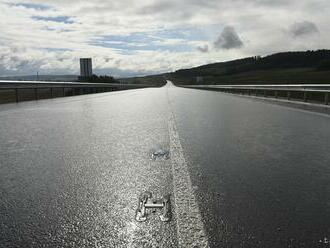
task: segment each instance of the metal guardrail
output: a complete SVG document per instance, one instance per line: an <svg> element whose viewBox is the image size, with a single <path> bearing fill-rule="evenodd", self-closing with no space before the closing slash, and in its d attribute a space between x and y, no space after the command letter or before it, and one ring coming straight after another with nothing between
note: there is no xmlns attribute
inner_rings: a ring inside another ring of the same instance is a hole
<svg viewBox="0 0 330 248"><path fill-rule="evenodd" d="M152 85L138 84L119 84L97 83L73 82L59 82L37 81L18 81L0 80L0 92L5 90L10 91L14 91L15 97L15 101L18 102L20 101L20 93L24 90L30 90L34 97L33 96L34 101L39 99L39 92L42 90L49 89L49 98L53 98L55 89L61 89L62 93L61 93L60 97L87 94L100 93L120 90L131 89L136 89L140 88L153 87ZM55 97L59 97L58 95Z"/></svg>
<svg viewBox="0 0 330 248"><path fill-rule="evenodd" d="M138 88L145 87L151 87L150 85L142 84L122 84L124 83L118 84L100 83L96 83L74 82L60 82L38 81L14 81L0 80L0 88L21 88L19 87L25 88L48 87L46 88L53 87L74 87L78 88L83 87L90 87L94 88L105 87L140 87Z"/></svg>
<svg viewBox="0 0 330 248"><path fill-rule="evenodd" d="M257 96L279 98L284 98L288 100L296 100L306 102L310 101L317 102L321 102L326 105L329 105L330 88L330 84L280 84L278 85L181 85L181 87L200 89L214 90L229 93Z"/></svg>

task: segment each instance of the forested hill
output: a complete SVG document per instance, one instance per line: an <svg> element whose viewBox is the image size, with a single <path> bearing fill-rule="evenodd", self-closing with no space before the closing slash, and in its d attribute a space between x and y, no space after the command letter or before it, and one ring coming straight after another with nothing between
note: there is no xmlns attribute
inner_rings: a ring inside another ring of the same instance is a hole
<svg viewBox="0 0 330 248"><path fill-rule="evenodd" d="M257 56L226 62L216 63L188 69L179 70L168 75L172 80L184 84L197 84L196 77L203 78L197 83L212 84L228 84L269 83L330 83L330 50L320 50L316 51L296 52L289 52L279 53L263 57Z"/></svg>

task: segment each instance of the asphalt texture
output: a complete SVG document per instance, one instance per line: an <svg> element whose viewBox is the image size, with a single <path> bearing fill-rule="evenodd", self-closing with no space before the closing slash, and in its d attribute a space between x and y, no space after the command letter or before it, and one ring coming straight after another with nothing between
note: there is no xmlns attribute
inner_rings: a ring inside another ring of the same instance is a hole
<svg viewBox="0 0 330 248"><path fill-rule="evenodd" d="M21 103L0 105L0 247L196 247L200 246L221 247L330 247L330 116L216 92L178 88L169 84L165 87L114 92ZM135 217L139 194L150 190L156 198L166 194L171 194L173 218L168 224L159 220L159 211L149 213L147 222L136 222ZM199 235L189 235L197 231ZM184 206L188 201L191 207ZM201 242L195 239L206 239Z"/></svg>

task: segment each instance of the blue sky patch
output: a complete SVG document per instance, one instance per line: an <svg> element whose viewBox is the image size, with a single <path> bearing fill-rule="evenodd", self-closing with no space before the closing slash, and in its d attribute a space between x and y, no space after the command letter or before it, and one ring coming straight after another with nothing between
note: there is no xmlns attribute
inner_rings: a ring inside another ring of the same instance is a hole
<svg viewBox="0 0 330 248"><path fill-rule="evenodd" d="M180 44L170 44L166 43L167 40L174 39L179 39L174 33L168 32L154 32L152 33L134 33L127 35L111 35L99 37L95 39L91 42L91 45L99 46L103 47L112 48L124 51L160 51L183 52L187 52L195 50L195 48L186 43ZM182 39L190 41L183 35L182 35Z"/></svg>
<svg viewBox="0 0 330 248"><path fill-rule="evenodd" d="M49 21L62 23L71 24L75 22L73 21L72 21L70 17L66 16L47 17L37 16L33 16L32 19L37 20L45 21Z"/></svg>
<svg viewBox="0 0 330 248"><path fill-rule="evenodd" d="M40 50L44 50L50 52L63 52L72 51L72 49L62 48L44 48Z"/></svg>
<svg viewBox="0 0 330 248"><path fill-rule="evenodd" d="M153 33L155 36L166 39L171 38L181 39L192 40L199 40L208 39L208 35L205 31L205 27L204 29L190 28L189 27L187 28L173 29L161 30Z"/></svg>
<svg viewBox="0 0 330 248"><path fill-rule="evenodd" d="M27 3L19 3L15 4L9 4L12 6L21 6L29 9L42 10L47 10L52 8L51 6L43 4L39 4Z"/></svg>

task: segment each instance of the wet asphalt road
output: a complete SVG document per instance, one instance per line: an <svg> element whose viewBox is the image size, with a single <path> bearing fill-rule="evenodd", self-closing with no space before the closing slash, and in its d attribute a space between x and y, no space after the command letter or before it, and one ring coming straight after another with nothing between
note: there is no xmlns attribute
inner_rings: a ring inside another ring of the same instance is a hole
<svg viewBox="0 0 330 248"><path fill-rule="evenodd" d="M138 194L149 189L157 196L167 193L176 195L178 189L173 187L171 159L151 160L151 153L159 148L170 149L169 117L173 114L185 158L210 247L330 247L330 140L330 117L216 92L168 87L70 97L34 102L0 105L0 247L178 247L182 229L176 221L175 204L173 208L173 220L169 223L159 222L158 213L151 214L146 223L137 223L134 218Z"/></svg>
<svg viewBox="0 0 330 248"><path fill-rule="evenodd" d="M168 139L167 115L168 109L166 93L159 89L149 89L81 96L12 105L2 105L0 113L0 162L0 187L1 191L0 212L0 246L5 247L154 247L158 245L168 247L176 247L175 219L169 224L162 224L154 214L147 223L137 223L134 218L139 194L146 190L152 191L155 196L161 196L165 193L171 193L172 179L170 160L151 160L151 152L160 148L168 149Z"/></svg>

